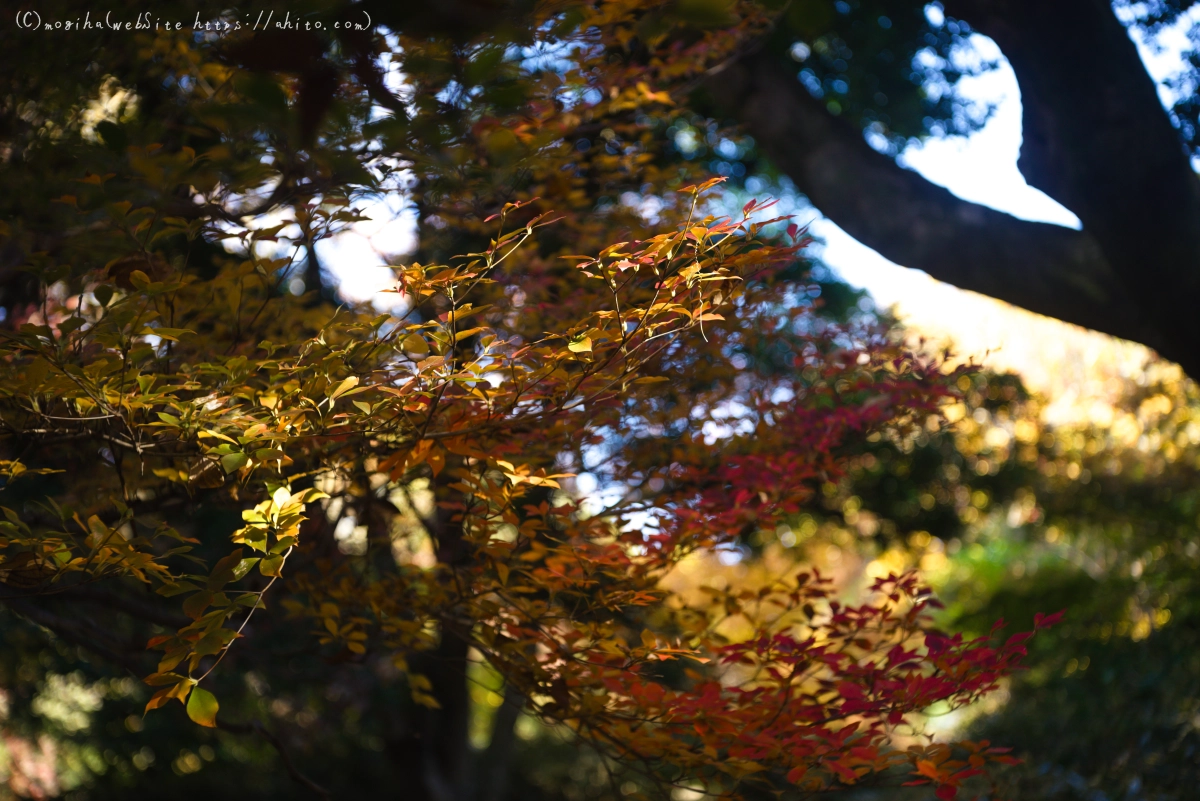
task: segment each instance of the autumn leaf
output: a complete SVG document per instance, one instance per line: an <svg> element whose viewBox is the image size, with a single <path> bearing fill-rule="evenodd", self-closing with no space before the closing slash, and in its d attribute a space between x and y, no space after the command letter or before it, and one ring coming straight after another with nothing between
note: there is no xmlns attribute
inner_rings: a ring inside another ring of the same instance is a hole
<svg viewBox="0 0 1200 801"><path fill-rule="evenodd" d="M219 707L217 699L211 692L199 687L194 687L186 706L188 717L199 725L212 728L217 727L216 718Z"/></svg>
<svg viewBox="0 0 1200 801"><path fill-rule="evenodd" d="M350 376L342 381L329 395L331 400L336 400L354 388L359 384L359 379L354 376Z"/></svg>

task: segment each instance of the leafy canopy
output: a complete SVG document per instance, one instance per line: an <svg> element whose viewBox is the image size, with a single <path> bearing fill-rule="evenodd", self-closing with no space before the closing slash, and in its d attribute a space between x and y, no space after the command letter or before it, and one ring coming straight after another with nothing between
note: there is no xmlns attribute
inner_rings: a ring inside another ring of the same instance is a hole
<svg viewBox="0 0 1200 801"><path fill-rule="evenodd" d="M937 702L973 703L1019 665L1027 633L998 644L936 633L925 613L935 602L910 574L877 580L854 606L834 600L832 583L811 571L788 575L754 593L712 585L699 603L667 592L662 580L693 553L737 549L747 535L785 521L846 470L857 441L876 433L900 439L935 417L957 379L863 324L834 325L815 316L801 259L802 233L752 200L735 216L712 213L716 180L673 155L656 132L688 84L739 45L739 37L630 2L534 10L502 32L407 31L365 38L140 36L142 72L156 77L164 118L118 121L65 139L101 169L78 176L53 207L0 230L28 255L34 290L4 336L0 406L4 446L0 573L8 606L62 638L137 671L153 689L146 712L180 701L199 726L251 727L221 712L223 673L277 670L280 639L332 665L371 665L407 688L412 710L449 714L429 655L478 654L529 712L558 725L650 783L739 798L753 787L822 790L875 779L902 765L945 799L1004 752L985 743L894 745L909 716ZM405 185L425 224L419 259L395 261L397 311L324 304L316 242L363 217L360 199ZM159 663L147 670L114 631L84 630L52 612L53 601L103 599L131 616ZM586 468L617 498L600 509L571 497L567 481ZM738 29L747 36L774 24L770 10L745 6ZM201 507L236 513L232 526L199 522ZM632 191L657 200L657 210L608 201ZM54 155L56 142L29 144L30 163ZM405 93L386 87L388 65L402 69ZM299 298L285 289L302 272L310 291Z"/></svg>

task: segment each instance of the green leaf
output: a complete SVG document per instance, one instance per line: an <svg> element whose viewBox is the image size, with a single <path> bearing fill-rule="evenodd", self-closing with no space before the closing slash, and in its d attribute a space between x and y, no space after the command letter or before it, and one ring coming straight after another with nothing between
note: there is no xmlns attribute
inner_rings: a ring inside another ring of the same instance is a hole
<svg viewBox="0 0 1200 801"><path fill-rule="evenodd" d="M190 719L199 725L212 728L216 728L216 717L219 707L218 701L212 693L196 686L192 691L187 704L187 713Z"/></svg>
<svg viewBox="0 0 1200 801"><path fill-rule="evenodd" d="M244 577L259 560L258 558L246 558L241 560L232 572L234 581L239 580Z"/></svg>
<svg viewBox="0 0 1200 801"><path fill-rule="evenodd" d="M196 332L186 329L159 327L157 328L147 327L141 333L141 335L153 335L165 340L178 341L179 337L185 334L191 334Z"/></svg>
<svg viewBox="0 0 1200 801"><path fill-rule="evenodd" d="M430 351L428 344L424 338L420 334L413 333L406 337L402 343L402 348L409 357L415 359L421 359L427 357Z"/></svg>
<svg viewBox="0 0 1200 801"><path fill-rule="evenodd" d="M264 558L259 564L259 571L263 576L272 577L280 577L284 559L283 555L274 555Z"/></svg>
<svg viewBox="0 0 1200 801"><path fill-rule="evenodd" d="M180 581L175 583L165 585L156 590L157 594L167 597L174 597L189 592L193 592L201 589L198 585L188 582Z"/></svg>
<svg viewBox="0 0 1200 801"><path fill-rule="evenodd" d="M213 597L213 593L206 591L202 591L191 596L184 601L182 607L185 614L194 620L199 618L212 601Z"/></svg>
<svg viewBox="0 0 1200 801"><path fill-rule="evenodd" d="M247 463L249 458L245 453L239 452L227 454L221 457L220 461L223 468L227 474L235 472Z"/></svg>
<svg viewBox="0 0 1200 801"><path fill-rule="evenodd" d="M85 322L83 318L79 317L70 317L63 321L59 326L60 335L67 335L73 332L82 326Z"/></svg>
<svg viewBox="0 0 1200 801"><path fill-rule="evenodd" d="M209 590L215 591L233 580L233 571L243 559L242 554L244 549L238 548L231 554L221 559L215 564L207 582Z"/></svg>

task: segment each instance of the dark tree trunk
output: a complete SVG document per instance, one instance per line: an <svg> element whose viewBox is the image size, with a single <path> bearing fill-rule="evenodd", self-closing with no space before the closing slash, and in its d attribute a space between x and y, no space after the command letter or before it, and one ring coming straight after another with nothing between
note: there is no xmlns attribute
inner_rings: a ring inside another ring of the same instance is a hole
<svg viewBox="0 0 1200 801"><path fill-rule="evenodd" d="M469 747L468 732L470 705L467 681L468 643L452 610L447 610L447 616L440 621L440 640L436 650L415 661L414 667L432 683L432 694L440 708L424 710L421 720L421 742L425 796L433 801L467 801ZM452 460L434 480L435 510L432 520L428 521L434 539L439 568L446 571L442 580L454 582L453 572L462 567L470 555L463 533L461 520L454 520L454 510L442 506L459 494L451 487L454 464Z"/></svg>

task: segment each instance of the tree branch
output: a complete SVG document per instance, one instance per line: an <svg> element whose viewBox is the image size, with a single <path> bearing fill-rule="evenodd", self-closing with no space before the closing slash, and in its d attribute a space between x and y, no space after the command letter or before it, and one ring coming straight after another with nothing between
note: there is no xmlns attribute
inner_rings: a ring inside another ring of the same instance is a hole
<svg viewBox="0 0 1200 801"><path fill-rule="evenodd" d="M1110 3L1099 0L948 0L947 9L997 41L1020 81L1023 111L1023 145L1018 165L1026 180L1076 212L1130 292L1126 302L1138 305L1145 319L1154 319L1165 341L1154 346L1189 369L1200 363L1200 315L1195 314L1194 305L1200 281L1200 186L1180 137L1163 108L1157 90L1123 24L1116 18Z"/></svg>
<svg viewBox="0 0 1200 801"><path fill-rule="evenodd" d="M872 149L856 127L830 114L771 54L762 51L750 54L710 77L705 85L727 112L743 122L775 165L788 175L819 209L852 236L897 263L925 271L936 279L1009 302L1028 310L1146 344L1168 353L1168 340L1150 316L1129 305L1129 288L1118 278L1095 239L1088 234L1049 224L1025 221L957 197Z"/></svg>
<svg viewBox="0 0 1200 801"><path fill-rule="evenodd" d="M87 623L61 617L47 609L42 603L14 593L4 592L0 599L13 613L49 631L63 640L86 650L139 676L145 672L145 667L132 654L101 634L98 628Z"/></svg>
<svg viewBox="0 0 1200 801"><path fill-rule="evenodd" d="M124 613L138 619L173 629L183 628L192 622L189 618L172 610L115 592L93 587L79 587L67 590L56 597L69 601L90 602Z"/></svg>
<svg viewBox="0 0 1200 801"><path fill-rule="evenodd" d="M333 797L328 790L315 782L299 770L281 740L261 723L257 721L247 724L240 724L223 721L218 719L216 723L219 729L237 734L255 733L263 737L278 753L289 775L293 780L327 801Z"/></svg>

